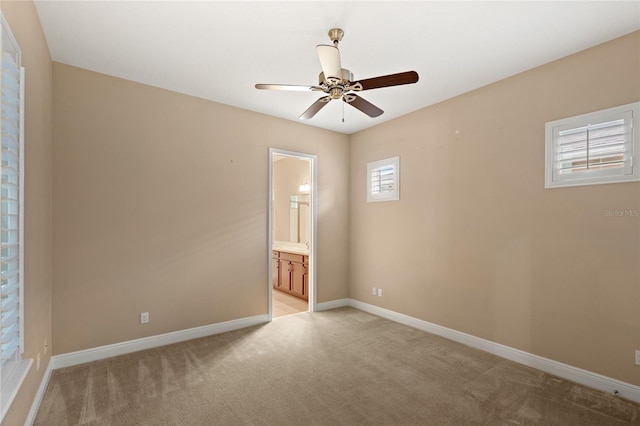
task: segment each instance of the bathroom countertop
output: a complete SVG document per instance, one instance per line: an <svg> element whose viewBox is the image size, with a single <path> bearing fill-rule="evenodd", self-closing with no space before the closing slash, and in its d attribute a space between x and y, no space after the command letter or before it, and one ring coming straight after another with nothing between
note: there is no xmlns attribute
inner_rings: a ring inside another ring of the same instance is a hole
<svg viewBox="0 0 640 426"><path fill-rule="evenodd" d="M275 241L272 247L272 250L297 254L309 256L309 251L305 244L301 244L282 242L283 243Z"/></svg>

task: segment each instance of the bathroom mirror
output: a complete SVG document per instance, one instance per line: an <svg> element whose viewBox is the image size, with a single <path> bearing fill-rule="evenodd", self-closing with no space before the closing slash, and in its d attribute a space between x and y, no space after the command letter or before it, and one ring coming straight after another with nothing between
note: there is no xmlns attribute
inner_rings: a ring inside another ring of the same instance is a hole
<svg viewBox="0 0 640 426"><path fill-rule="evenodd" d="M287 156L273 156L272 183L272 223L273 241L280 243L290 243L301 247L308 242L311 237L310 187L309 183L311 178L309 160Z"/></svg>
<svg viewBox="0 0 640 426"><path fill-rule="evenodd" d="M299 243L305 243L309 242L310 228L310 221L309 198L308 194L298 194L290 196L290 212L289 216L290 220L290 242Z"/></svg>

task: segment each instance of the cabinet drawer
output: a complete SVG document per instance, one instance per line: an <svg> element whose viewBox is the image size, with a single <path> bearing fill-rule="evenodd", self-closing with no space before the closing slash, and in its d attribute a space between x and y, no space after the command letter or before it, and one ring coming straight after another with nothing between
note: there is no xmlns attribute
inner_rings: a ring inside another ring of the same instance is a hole
<svg viewBox="0 0 640 426"><path fill-rule="evenodd" d="M303 263L306 256L302 255L284 252L280 252L280 259L282 260L286 260L295 262L299 263Z"/></svg>

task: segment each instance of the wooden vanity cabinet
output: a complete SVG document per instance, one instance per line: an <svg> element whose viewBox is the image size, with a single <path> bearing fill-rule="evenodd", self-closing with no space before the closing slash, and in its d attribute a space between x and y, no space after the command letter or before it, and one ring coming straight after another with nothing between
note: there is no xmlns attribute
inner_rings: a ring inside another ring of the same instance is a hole
<svg viewBox="0 0 640 426"><path fill-rule="evenodd" d="M274 288L278 288L279 284L279 252L275 251L272 251L272 284Z"/></svg>
<svg viewBox="0 0 640 426"><path fill-rule="evenodd" d="M308 286L306 280L307 276L306 269L306 264L304 260L300 262L291 262L290 267L290 276L291 294L300 298L307 300L308 299L307 290Z"/></svg>
<svg viewBox="0 0 640 426"><path fill-rule="evenodd" d="M281 252L273 251L272 263L276 264L276 252L277 254L277 272L275 266L272 265L272 270L274 274L273 283L273 287L277 289L308 301L308 256L285 252Z"/></svg>

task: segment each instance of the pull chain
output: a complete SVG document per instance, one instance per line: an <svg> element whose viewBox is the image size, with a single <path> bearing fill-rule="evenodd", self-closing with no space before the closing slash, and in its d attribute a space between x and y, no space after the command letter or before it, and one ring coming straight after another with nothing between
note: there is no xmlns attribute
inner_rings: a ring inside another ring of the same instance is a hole
<svg viewBox="0 0 640 426"><path fill-rule="evenodd" d="M344 103L345 103L343 100L342 105L342 121L344 124L345 119L344 121Z"/></svg>

